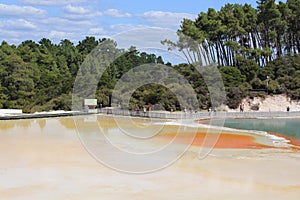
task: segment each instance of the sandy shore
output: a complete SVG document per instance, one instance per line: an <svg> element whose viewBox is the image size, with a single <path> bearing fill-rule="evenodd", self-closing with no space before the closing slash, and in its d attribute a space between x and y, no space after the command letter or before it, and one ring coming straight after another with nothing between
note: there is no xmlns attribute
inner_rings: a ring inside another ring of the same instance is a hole
<svg viewBox="0 0 300 200"><path fill-rule="evenodd" d="M249 149L239 148L216 148L204 159L199 159L198 154L201 147L194 145L176 162L169 167L153 173L138 175L126 174L114 171L102 165L90 156L80 142L74 129L75 125L71 118L54 118L50 119L21 120L5 123L0 121L0 199L114 199L221 199L298 199L300 191L300 151L290 148L254 148Z"/></svg>

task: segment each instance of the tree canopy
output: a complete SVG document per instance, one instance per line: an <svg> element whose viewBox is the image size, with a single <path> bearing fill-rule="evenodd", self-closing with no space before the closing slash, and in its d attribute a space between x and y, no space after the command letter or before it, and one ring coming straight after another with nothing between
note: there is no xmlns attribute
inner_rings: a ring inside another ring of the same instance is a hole
<svg viewBox="0 0 300 200"><path fill-rule="evenodd" d="M236 108L243 97L256 95L285 94L296 100L300 100L300 0L288 0L284 3L273 0L257 0L257 9L248 4L226 4L218 11L210 7L206 12L201 12L195 20L183 19L178 31L179 41L175 42L166 40L161 42L168 45L170 49L177 48L185 54L189 62L176 65L169 63L165 64L185 77L196 93L199 104L201 109L207 109L211 104L209 92L204 79L195 68L195 62L200 60L201 55L207 54L216 63L222 76L227 95L227 103L230 108ZM64 39L58 44L53 44L51 40L44 38L37 42L30 40L24 41L17 46L3 41L0 46L0 108L19 108L26 112L31 112L45 110L71 109L73 85L80 66L88 56L98 45L109 40L105 38L99 39L88 36L75 46L69 39ZM99 80L96 92L96 97L102 106L110 106L113 89L121 77L135 67L140 65L152 63L157 64L164 64L163 58L153 54L139 51L134 47L125 50L117 48L117 44L113 41L108 41L112 43L110 51L122 53L105 71ZM160 108L176 110L181 110L177 97L167 88L157 84L148 84L137 89L132 96L130 107L157 104Z"/></svg>

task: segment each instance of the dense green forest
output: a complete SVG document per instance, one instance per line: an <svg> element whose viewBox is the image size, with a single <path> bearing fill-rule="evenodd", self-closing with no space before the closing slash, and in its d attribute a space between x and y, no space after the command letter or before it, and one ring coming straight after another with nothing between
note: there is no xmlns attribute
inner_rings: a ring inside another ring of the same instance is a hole
<svg viewBox="0 0 300 200"><path fill-rule="evenodd" d="M103 106L111 106L110 98L115 85L120 77L134 67L148 63L164 64L175 69L187 79L196 91L199 103L201 109L206 109L211 105L207 87L203 79L193 65L200 53L204 52L211 55L213 61L218 64L223 79L227 94L227 105L231 108L236 108L245 96L264 96L268 94L285 94L296 100L300 100L300 0L289 0L285 3L281 2L277 3L273 0L258 0L256 9L248 5L226 4L218 11L211 8L206 12L201 12L196 20L183 19L178 35L184 35L190 37L194 42L192 49L185 49L184 42L164 41L165 44L185 52L189 62L172 66L172 63L164 63L162 57L138 51L133 47L127 50L117 50L124 52L121 57L117 58L105 72L98 85L96 97ZM3 41L0 46L0 108L19 108L26 112L32 112L46 110L71 110L73 85L79 68L89 53L98 45L108 40L104 38L87 37L75 45L67 39L61 40L60 44L53 44L49 39L43 38L38 42L27 40L16 46ZM146 104L156 104L168 110L179 110L180 106L175 96L171 91L164 87L152 84L143 86L134 93L131 100L131 109L136 105L142 106ZM117 43L113 47L117 49Z"/></svg>

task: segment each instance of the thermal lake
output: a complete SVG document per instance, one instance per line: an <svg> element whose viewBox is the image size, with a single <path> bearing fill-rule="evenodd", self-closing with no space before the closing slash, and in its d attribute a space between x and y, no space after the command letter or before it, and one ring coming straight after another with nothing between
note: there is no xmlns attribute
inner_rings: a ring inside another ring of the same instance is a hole
<svg viewBox="0 0 300 200"><path fill-rule="evenodd" d="M298 144L283 137L260 132L226 129L213 129L206 125L202 125L192 121L156 120L120 117L116 118L104 115L84 116L0 121L0 199L131 199L280 199L298 199L300 192L300 149Z"/></svg>

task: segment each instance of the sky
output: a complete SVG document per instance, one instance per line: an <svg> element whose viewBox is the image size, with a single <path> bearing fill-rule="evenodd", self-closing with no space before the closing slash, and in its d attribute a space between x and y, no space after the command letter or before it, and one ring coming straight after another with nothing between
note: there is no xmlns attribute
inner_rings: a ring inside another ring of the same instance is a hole
<svg viewBox="0 0 300 200"><path fill-rule="evenodd" d="M138 28L149 28L153 27L167 29L175 31L179 29L182 19L186 18L194 20L200 12L205 12L209 8L214 8L218 10L227 3L237 3L242 4L247 3L256 8L256 0L196 0L99 0L5 0L0 0L0 41L4 40L9 43L17 45L26 40L32 40L37 42L43 38L47 38L55 43L59 43L62 39L68 39L75 44L82 40L87 36L94 36L98 39L108 37Z"/></svg>

